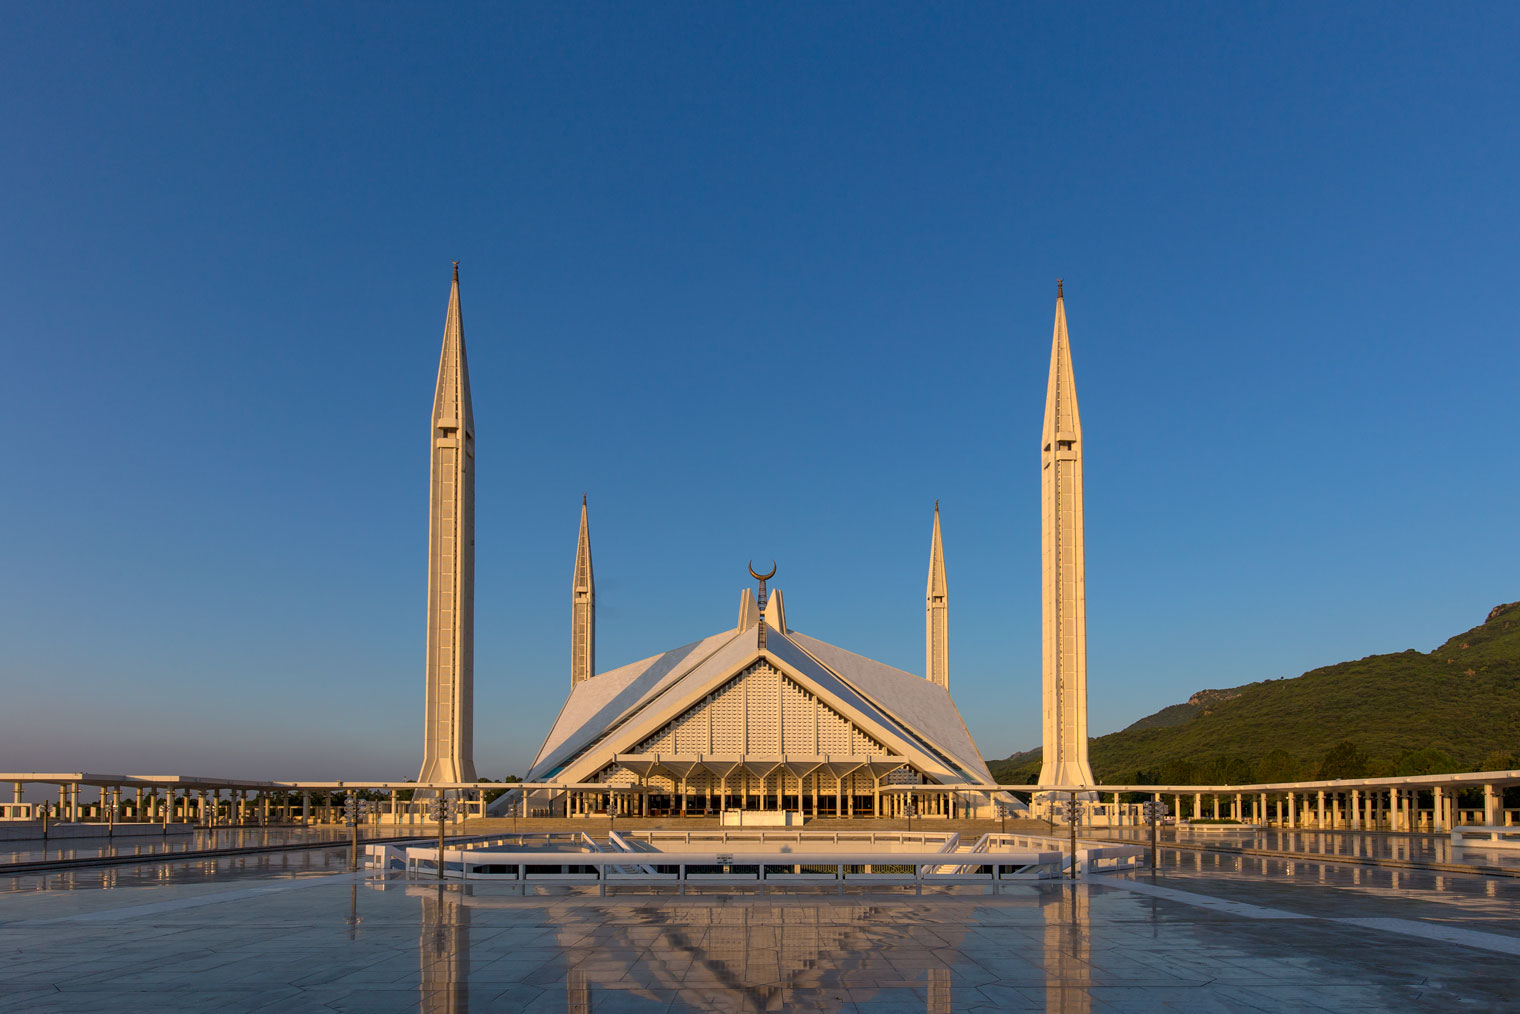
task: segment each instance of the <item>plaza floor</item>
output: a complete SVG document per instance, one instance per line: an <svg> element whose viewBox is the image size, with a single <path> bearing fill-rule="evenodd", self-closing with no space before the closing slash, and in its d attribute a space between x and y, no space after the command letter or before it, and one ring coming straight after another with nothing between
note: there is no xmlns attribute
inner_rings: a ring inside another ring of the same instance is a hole
<svg viewBox="0 0 1520 1014"><path fill-rule="evenodd" d="M1520 879L1446 874L1338 863L1164 850L1161 873L1007 885L996 896L980 888L803 893L667 893L563 888L522 898L505 885L468 885L346 872L345 849L113 867L0 879L0 1011L566 1011L856 1011L862 1014L1014 1010L1081 1011L1520 1010Z"/></svg>

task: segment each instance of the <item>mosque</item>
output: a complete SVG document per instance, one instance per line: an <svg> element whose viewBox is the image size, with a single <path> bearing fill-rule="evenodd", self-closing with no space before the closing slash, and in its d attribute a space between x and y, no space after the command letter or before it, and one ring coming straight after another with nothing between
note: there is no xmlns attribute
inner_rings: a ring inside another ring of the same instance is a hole
<svg viewBox="0 0 1520 1014"><path fill-rule="evenodd" d="M492 804L493 815L722 816L724 824L796 824L812 817L987 817L1024 810L1024 804L998 787L949 693L948 593L938 504L934 511L925 602L925 671L919 676L803 633L789 622L781 589L769 587L778 570L748 570L757 587L741 590L735 625L660 654L607 670L597 671L595 585L587 504L583 497L571 595L571 663L568 695L521 786ZM474 428L456 262L448 306L431 425L428 623L424 760L418 782L440 786L474 782L473 739ZM1043 713L1045 764L1041 785L1092 786L1087 760L1085 596L1083 573L1081 436L1062 295L1059 286L1042 446L1044 621Z"/></svg>

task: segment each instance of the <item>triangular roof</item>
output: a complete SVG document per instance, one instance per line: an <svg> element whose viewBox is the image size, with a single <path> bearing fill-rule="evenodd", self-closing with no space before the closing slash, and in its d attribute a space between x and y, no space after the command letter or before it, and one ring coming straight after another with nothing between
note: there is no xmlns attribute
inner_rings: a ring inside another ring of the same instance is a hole
<svg viewBox="0 0 1520 1014"><path fill-rule="evenodd" d="M690 706L762 657L812 691L861 728L922 769L948 783L994 781L947 691L927 680L796 632L770 631L765 652L758 651L754 630L730 630L594 677L575 686L527 775L528 781L588 777Z"/></svg>

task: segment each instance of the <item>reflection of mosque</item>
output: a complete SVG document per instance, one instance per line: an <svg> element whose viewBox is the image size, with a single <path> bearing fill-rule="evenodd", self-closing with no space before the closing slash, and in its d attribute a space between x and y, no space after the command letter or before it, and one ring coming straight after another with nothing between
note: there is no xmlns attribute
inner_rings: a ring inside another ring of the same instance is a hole
<svg viewBox="0 0 1520 1014"><path fill-rule="evenodd" d="M758 1012L788 1009L792 990L849 989L848 998L890 997L902 987L920 991L927 1014L948 1014L958 991L951 968L930 952L962 947L972 920L923 922L918 935L900 919L902 901L862 898L843 906L805 897L653 899L628 921L606 920L604 906L565 895L532 910L544 923L544 939L558 944L565 958L565 1010L570 1014L590 1014L593 991L617 990L621 996L659 1003L675 989L735 997L738 1010ZM477 895L470 884L441 887L409 885L405 892L421 901L420 964L420 1009L429 1014L463 1014L468 1010L471 914L494 909L523 913L523 900L501 895ZM1089 928L1085 890L1051 885L1035 894L1043 924L1047 1011L1090 1012ZM1009 926L1010 953L1026 938ZM997 905L1028 911L1017 899L1004 896Z"/></svg>
<svg viewBox="0 0 1520 1014"><path fill-rule="evenodd" d="M457 888L446 890L442 883L434 887L409 887L407 894L421 896L421 928L419 940L420 975L420 1011L424 1014L463 1014L468 1011L470 952L470 924L469 897Z"/></svg>
<svg viewBox="0 0 1520 1014"><path fill-rule="evenodd" d="M1090 1014L1092 1007L1091 988L1091 932L1088 889L1073 883L1060 883L1041 890L1039 898L1044 924L1043 943L1046 1007L1047 1012L1066 1014Z"/></svg>

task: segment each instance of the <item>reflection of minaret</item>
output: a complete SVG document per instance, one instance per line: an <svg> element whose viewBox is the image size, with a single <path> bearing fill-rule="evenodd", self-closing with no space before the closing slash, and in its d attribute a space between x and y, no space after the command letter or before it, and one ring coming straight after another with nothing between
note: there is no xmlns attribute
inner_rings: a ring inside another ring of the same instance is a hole
<svg viewBox="0 0 1520 1014"><path fill-rule="evenodd" d="M595 675L595 594L586 499L583 495L577 551L573 577L572 598L572 687Z"/></svg>
<svg viewBox="0 0 1520 1014"><path fill-rule="evenodd" d="M939 504L936 500L931 545L931 553L926 594L926 678L940 686L948 689L947 587L940 525Z"/></svg>
<svg viewBox="0 0 1520 1014"><path fill-rule="evenodd" d="M1093 778L1088 761L1082 436L1061 287L1059 282L1042 441L1043 698L1043 757L1040 784L1091 786Z"/></svg>
<svg viewBox="0 0 1520 1014"><path fill-rule="evenodd" d="M420 1011L424 1014L465 1014L468 1010L470 935L470 910L457 894L440 884L435 893L421 897L422 926L419 941L420 967Z"/></svg>
<svg viewBox="0 0 1520 1014"><path fill-rule="evenodd" d="M934 966L927 970L928 981L927 985L926 1014L952 1014L953 991L949 968L945 966Z"/></svg>
<svg viewBox="0 0 1520 1014"><path fill-rule="evenodd" d="M1089 1014L1092 1008L1091 985L1091 928L1086 887L1074 884L1060 886L1054 891L1041 887L1040 904L1045 926L1043 937L1043 960L1046 982L1046 1010L1052 1014Z"/></svg>
<svg viewBox="0 0 1520 1014"><path fill-rule="evenodd" d="M473 760L473 637L475 436L460 306L457 261L449 300L430 433L431 458L426 720L424 757L419 783L474 781L477 777Z"/></svg>
<svg viewBox="0 0 1520 1014"><path fill-rule="evenodd" d="M591 1014L592 1009L590 984L584 971L576 969L569 969L566 974L566 1014Z"/></svg>

